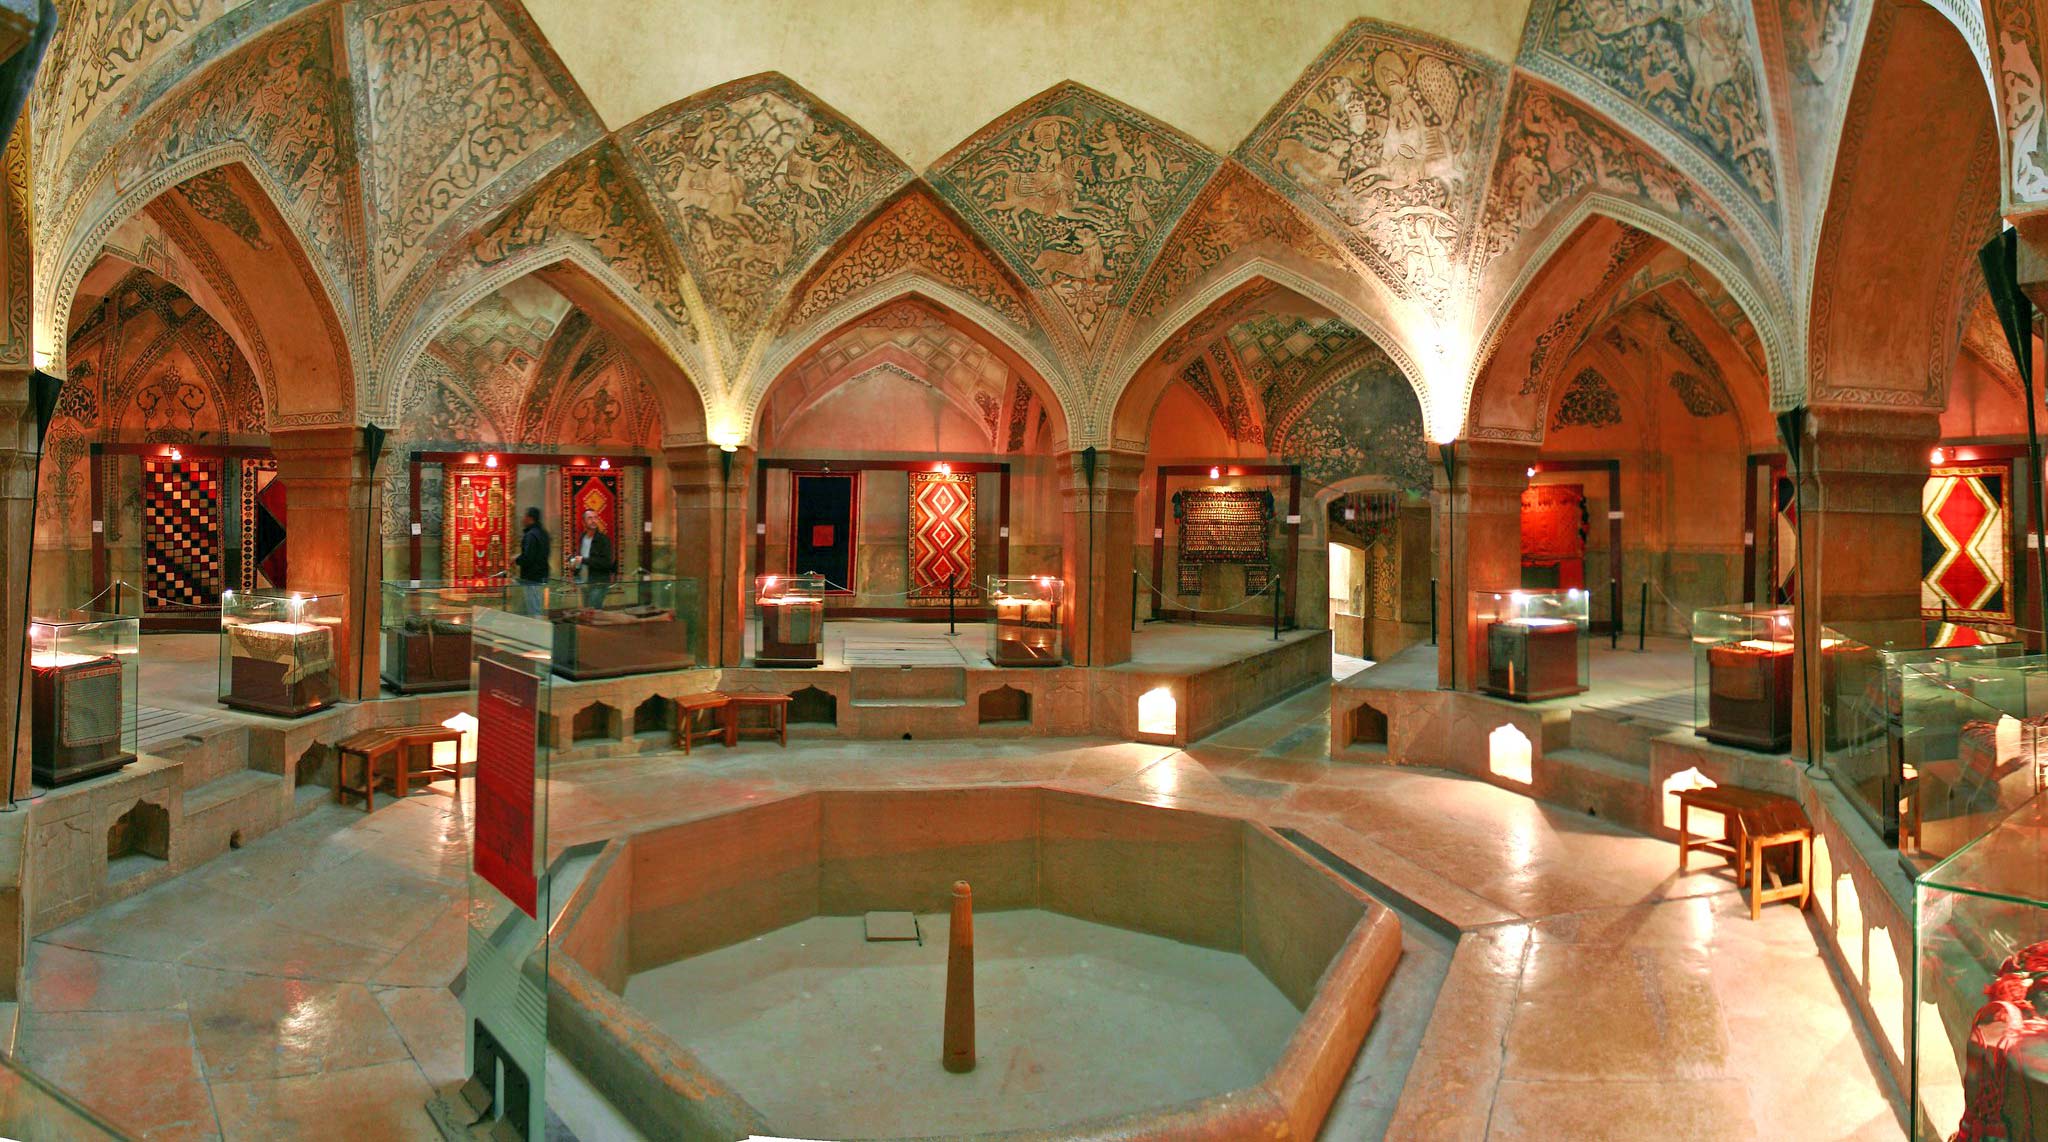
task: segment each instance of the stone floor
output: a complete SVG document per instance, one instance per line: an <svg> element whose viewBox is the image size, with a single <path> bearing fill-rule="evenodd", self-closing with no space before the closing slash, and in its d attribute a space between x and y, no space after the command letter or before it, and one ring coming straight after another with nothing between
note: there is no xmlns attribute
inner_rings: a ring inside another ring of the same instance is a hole
<svg viewBox="0 0 2048 1142"><path fill-rule="evenodd" d="M1777 904L1754 923L1727 879L1710 871L1677 876L1674 846L1555 810L1495 787L1434 773L1327 761L1327 696L1316 687L1182 751L1125 743L1053 741L792 744L562 765L549 798L555 844L709 812L751 799L809 787L1036 782L1147 801L1231 810L1303 830L1383 883L1464 929L1404 1084L1391 1081L1410 1051L1369 1044L1325 1127L1324 1138L1896 1138L1901 1128L1801 913ZM146 1138L432 1138L421 1103L462 1069L460 1004L446 989L461 965L465 814L444 788L365 813L328 807L202 869L35 940L16 1047L18 1057L117 1123ZM1427 992L1387 1000L1421 1006Z"/></svg>

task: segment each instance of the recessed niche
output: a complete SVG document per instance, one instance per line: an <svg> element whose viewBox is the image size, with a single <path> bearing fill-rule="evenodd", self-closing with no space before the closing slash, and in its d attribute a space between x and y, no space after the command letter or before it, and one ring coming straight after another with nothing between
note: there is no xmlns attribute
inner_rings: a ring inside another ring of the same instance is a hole
<svg viewBox="0 0 2048 1142"><path fill-rule="evenodd" d="M613 707L601 702L596 702L575 713L572 722L572 742L607 739L616 736L614 725L618 713Z"/></svg>
<svg viewBox="0 0 2048 1142"><path fill-rule="evenodd" d="M107 834L108 883L117 882L162 865L168 858L170 823L168 809L149 801L138 801L110 825Z"/></svg>
<svg viewBox="0 0 2048 1142"><path fill-rule="evenodd" d="M665 739L671 734L674 705L673 700L660 695L652 695L636 707L632 716L635 735L654 735Z"/></svg>
<svg viewBox="0 0 2048 1142"><path fill-rule="evenodd" d="M1532 742L1519 728L1509 723L1504 723L1488 734L1489 772L1505 780L1523 785L1531 785L1533 780Z"/></svg>
<svg viewBox="0 0 2048 1142"><path fill-rule="evenodd" d="M788 723L836 725L837 717L837 700L832 694L815 686L807 686L791 693L791 702L787 712Z"/></svg>
<svg viewBox="0 0 2048 1142"><path fill-rule="evenodd" d="M1029 692L1006 685L981 693L979 700L979 724L1004 723L1029 723L1031 719L1032 697Z"/></svg>
<svg viewBox="0 0 2048 1142"><path fill-rule="evenodd" d="M1171 689L1161 685L1139 696L1137 707L1137 731L1143 735L1171 737L1178 733L1177 701Z"/></svg>
<svg viewBox="0 0 2048 1142"><path fill-rule="evenodd" d="M1350 740L1353 745L1385 744L1388 739L1388 719L1383 712L1370 704L1361 702L1350 714Z"/></svg>

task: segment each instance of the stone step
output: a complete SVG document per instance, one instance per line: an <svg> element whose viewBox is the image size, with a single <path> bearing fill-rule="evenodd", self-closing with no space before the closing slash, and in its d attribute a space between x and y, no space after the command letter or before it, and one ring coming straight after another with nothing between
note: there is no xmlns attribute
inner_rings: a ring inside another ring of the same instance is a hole
<svg viewBox="0 0 2048 1142"><path fill-rule="evenodd" d="M284 821L286 792L283 779L275 774L244 771L213 780L188 791L184 795L183 844L182 859L194 864L228 852L233 843L246 843L280 826Z"/></svg>
<svg viewBox="0 0 2048 1142"><path fill-rule="evenodd" d="M966 672L964 666L906 666L855 667L850 673L850 699L855 706L957 706L966 704Z"/></svg>

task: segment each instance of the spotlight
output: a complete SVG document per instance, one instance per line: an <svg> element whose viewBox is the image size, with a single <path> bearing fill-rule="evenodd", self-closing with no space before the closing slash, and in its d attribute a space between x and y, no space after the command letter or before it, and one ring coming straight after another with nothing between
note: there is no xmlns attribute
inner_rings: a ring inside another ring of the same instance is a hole
<svg viewBox="0 0 2048 1142"><path fill-rule="evenodd" d="M1946 453L1944 449L1940 447L1935 447L1930 454L1930 460L1932 464L1939 465L1945 463L1946 459Z"/></svg>
<svg viewBox="0 0 2048 1142"><path fill-rule="evenodd" d="M498 457L494 454L487 454L485 461L485 467L492 469L496 469L499 465Z"/></svg>
<svg viewBox="0 0 2048 1142"><path fill-rule="evenodd" d="M1531 466L1526 469L1525 475L1529 478L1533 478L1537 474L1538 470L1535 466Z"/></svg>
<svg viewBox="0 0 2048 1142"><path fill-rule="evenodd" d="M1212 466L1209 471L1210 478L1215 479L1221 478L1222 473L1220 467L1216 466Z"/></svg>
<svg viewBox="0 0 2048 1142"><path fill-rule="evenodd" d="M952 474L952 468L949 462L941 461L935 465L935 471L941 474Z"/></svg>
<svg viewBox="0 0 2048 1142"><path fill-rule="evenodd" d="M180 462L184 459L181 451L177 446L172 446L169 450L168 455L169 459L174 462Z"/></svg>
<svg viewBox="0 0 2048 1142"><path fill-rule="evenodd" d="M611 465L608 458L602 458L600 461L598 466L600 470L607 471L611 469Z"/></svg>

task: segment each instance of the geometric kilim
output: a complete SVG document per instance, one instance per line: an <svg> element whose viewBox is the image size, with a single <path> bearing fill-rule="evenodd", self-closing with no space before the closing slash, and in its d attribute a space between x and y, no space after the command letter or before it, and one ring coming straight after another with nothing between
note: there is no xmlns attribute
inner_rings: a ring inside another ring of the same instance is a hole
<svg viewBox="0 0 2048 1142"><path fill-rule="evenodd" d="M1269 580L1268 536L1274 513L1274 498L1270 490L1187 490L1174 493L1173 506L1179 530L1178 588L1180 594L1200 594L1200 568L1213 564L1240 564L1246 566L1246 592L1261 592Z"/></svg>
<svg viewBox="0 0 2048 1142"><path fill-rule="evenodd" d="M57 697L61 744L68 748L96 745L118 740L123 729L122 712L123 685L121 664L109 656L67 668L60 673Z"/></svg>
<svg viewBox="0 0 2048 1142"><path fill-rule="evenodd" d="M621 505L619 477L616 472L590 467L565 466L561 471L561 485L563 494L561 540L565 559L580 550L583 510L594 510L598 513L600 529L615 542L615 558L623 554L618 551Z"/></svg>
<svg viewBox="0 0 2048 1142"><path fill-rule="evenodd" d="M975 559L975 480L973 475L936 472L910 472L909 477L909 604L914 605L939 605L949 599L979 598L980 588L974 581Z"/></svg>
<svg viewBox="0 0 2048 1142"><path fill-rule="evenodd" d="M2011 622L2014 616L2008 584L2010 577L2009 516L2007 494L2009 463L1953 465L1933 468L1923 488L1921 605L1924 616L1965 620Z"/></svg>
<svg viewBox="0 0 2048 1142"><path fill-rule="evenodd" d="M446 470L444 490L445 501L443 535L444 578L466 582L488 578L509 569L513 538L513 468L499 469L486 466L450 465Z"/></svg>
<svg viewBox="0 0 2048 1142"><path fill-rule="evenodd" d="M1777 475L1772 482L1773 508L1771 601L1775 606L1793 603L1796 587L1798 540L1798 517L1794 480L1787 475Z"/></svg>
<svg viewBox="0 0 2048 1142"><path fill-rule="evenodd" d="M246 591L261 587L279 589L286 587L285 518L284 486L278 479L275 459L249 457L241 459L239 492L241 549L240 588Z"/></svg>
<svg viewBox="0 0 2048 1142"><path fill-rule="evenodd" d="M222 466L218 459L196 458L177 461L161 458L144 458L142 508L145 611L217 607L223 585Z"/></svg>

